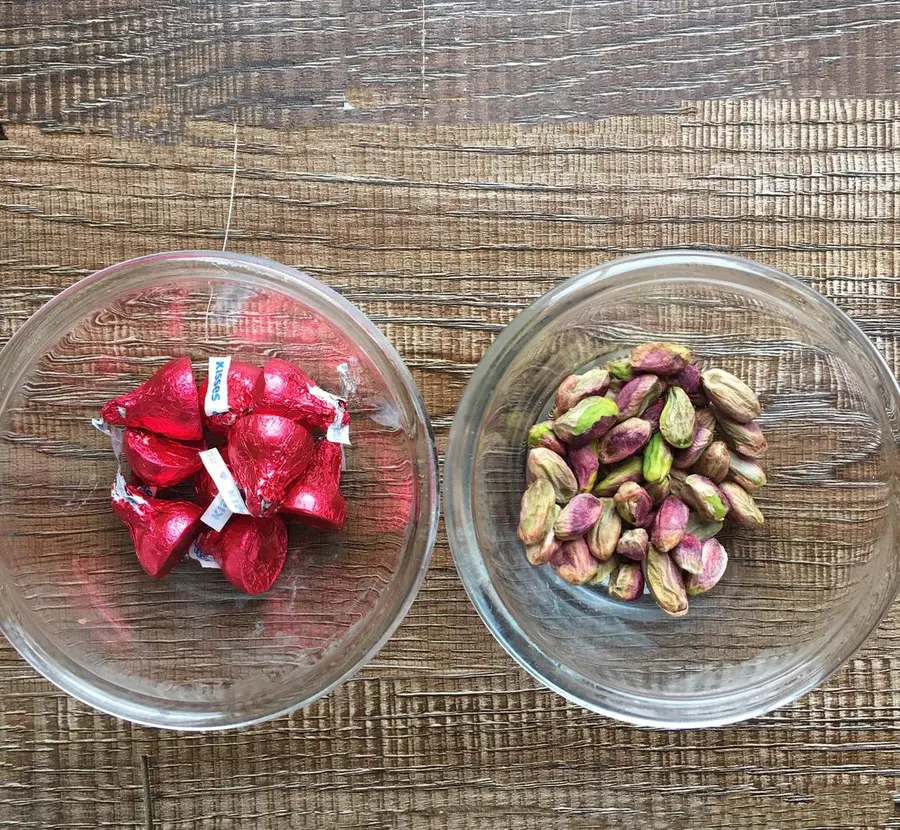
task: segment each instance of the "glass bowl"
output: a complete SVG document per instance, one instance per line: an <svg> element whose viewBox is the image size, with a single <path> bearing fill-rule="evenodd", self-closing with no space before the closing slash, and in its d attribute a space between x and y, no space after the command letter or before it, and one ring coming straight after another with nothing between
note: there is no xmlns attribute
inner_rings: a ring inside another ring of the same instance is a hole
<svg viewBox="0 0 900 830"><path fill-rule="evenodd" d="M0 626L13 645L38 671L71 695L101 710L135 722L172 728L215 729L243 725L279 715L315 700L356 671L379 650L406 613L423 579L434 543L439 510L436 454L428 416L415 384L396 351L364 315L328 287L288 267L252 257L209 252L177 252L144 257L109 267L65 290L26 322L0 354ZM109 489L116 467L109 440L89 423L106 400L131 389L174 356L191 355L198 381L205 376L208 356L225 354L260 365L274 355L297 363L330 392L346 392L353 421L342 486L350 510L344 531L330 534L292 525L288 562L273 588L256 598L239 593L216 572L187 559L162 581L151 580L139 567L126 530L110 509Z"/></svg>
<svg viewBox="0 0 900 830"><path fill-rule="evenodd" d="M752 717L791 701L821 683L856 651L887 612L898 588L898 437L900 433L900 389L878 352L846 315L801 282L755 262L721 255L676 250L629 257L575 276L535 302L500 335L476 370L464 394L451 432L445 468L445 520L456 565L474 606L500 644L538 680L581 706L631 723L665 727L713 726ZM769 451L763 459L769 482L758 497L767 522L760 530L722 533L731 560L723 580L709 593L691 600L689 615L674 619L663 614L647 596L631 604L609 599L604 589L570 586L548 567L531 567L516 536L519 504L525 481L526 431L545 414L561 378L603 357L624 355L633 345L655 339L689 344L701 362L733 371L760 394Z"/></svg>

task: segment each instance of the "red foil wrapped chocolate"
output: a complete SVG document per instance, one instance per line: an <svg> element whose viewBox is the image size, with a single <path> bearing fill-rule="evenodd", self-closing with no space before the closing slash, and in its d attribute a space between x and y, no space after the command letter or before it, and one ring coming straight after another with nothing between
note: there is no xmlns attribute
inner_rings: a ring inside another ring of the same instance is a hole
<svg viewBox="0 0 900 830"><path fill-rule="evenodd" d="M133 390L108 402L101 411L101 416L107 425L136 427L181 441L200 441L203 437L203 428L201 418L201 405L193 375L190 358L184 357L169 362L143 383Z"/></svg>
<svg viewBox="0 0 900 830"><path fill-rule="evenodd" d="M123 443L125 457L132 471L141 482L163 488L171 487L184 481L203 468L199 453L205 446L191 446L140 429L126 428Z"/></svg>
<svg viewBox="0 0 900 830"><path fill-rule="evenodd" d="M213 556L220 565L225 578L238 589L249 594L259 594L271 587L283 569L287 554L287 530L283 521L277 516L261 519L244 516L233 516L220 533L211 529L200 536L198 546L203 553Z"/></svg>
<svg viewBox="0 0 900 830"><path fill-rule="evenodd" d="M325 430L335 423L339 410L341 414L340 425L349 424L349 415L343 407L343 402L318 387L312 379L299 369L286 361L276 358L265 364L253 390L252 409L254 413L280 415L296 421L310 428Z"/></svg>
<svg viewBox="0 0 900 830"><path fill-rule="evenodd" d="M136 488L126 484L120 476L112 487L111 496L112 508L126 526L132 539L137 557L144 571L153 578L162 578L182 559L191 543L200 530L200 518L204 510L197 505L187 501L172 501L146 496Z"/></svg>
<svg viewBox="0 0 900 830"><path fill-rule="evenodd" d="M314 459L301 478L290 487L281 508L282 513L319 529L337 531L343 527L347 513L347 505L340 491L340 482L342 459L342 446L326 440L320 440L317 445Z"/></svg>
<svg viewBox="0 0 900 830"><path fill-rule="evenodd" d="M229 462L235 481L243 491L247 508L254 517L272 516L284 501L288 486L302 475L315 455L315 442L307 429L292 420L282 416L252 413L237 420L229 435Z"/></svg>
<svg viewBox="0 0 900 830"><path fill-rule="evenodd" d="M202 414L203 423L211 432L225 436L238 418L249 410L252 400L253 390L261 372L260 368L249 363L237 361L231 361L227 378L228 402L229 408L227 412L211 415ZM208 376L200 386L199 395L202 411L202 405L207 393L209 382Z"/></svg>

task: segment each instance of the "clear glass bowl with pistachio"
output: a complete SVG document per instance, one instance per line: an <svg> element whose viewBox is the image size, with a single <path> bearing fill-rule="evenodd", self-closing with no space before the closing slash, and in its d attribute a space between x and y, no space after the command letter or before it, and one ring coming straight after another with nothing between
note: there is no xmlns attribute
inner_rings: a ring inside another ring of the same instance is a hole
<svg viewBox="0 0 900 830"><path fill-rule="evenodd" d="M675 250L625 258L577 276L540 298L502 333L473 374L455 419L445 463L445 518L455 562L472 601L493 634L514 658L543 683L585 707L629 722L670 727L697 727L739 721L787 703L818 685L852 655L881 621L900 585L900 561L897 557L900 389L881 356L850 319L809 287L767 266L723 255Z"/></svg>

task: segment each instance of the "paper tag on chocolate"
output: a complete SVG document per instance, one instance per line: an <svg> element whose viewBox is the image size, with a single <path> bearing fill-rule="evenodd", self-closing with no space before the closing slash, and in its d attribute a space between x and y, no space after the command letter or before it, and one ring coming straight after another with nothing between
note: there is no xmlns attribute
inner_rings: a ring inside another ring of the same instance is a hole
<svg viewBox="0 0 900 830"><path fill-rule="evenodd" d="M233 514L227 505L221 494L218 494L201 517L201 521L214 530L221 531L227 523Z"/></svg>
<svg viewBox="0 0 900 830"><path fill-rule="evenodd" d="M230 368L231 356L209 358L207 391L204 402L204 411L207 416L224 413L229 410L228 397L228 373Z"/></svg>
<svg viewBox="0 0 900 830"><path fill-rule="evenodd" d="M121 458L123 452L124 434L124 428L120 427L109 427L109 435L112 449L117 460Z"/></svg>
<svg viewBox="0 0 900 830"><path fill-rule="evenodd" d="M106 435L109 436L111 427L100 417L91 419L91 423L97 430Z"/></svg>
<svg viewBox="0 0 900 830"><path fill-rule="evenodd" d="M204 568L222 569L219 563L211 556L202 551L195 540L191 545L187 554L188 558L195 560Z"/></svg>
<svg viewBox="0 0 900 830"><path fill-rule="evenodd" d="M334 443L338 443L346 446L350 446L349 425L343 423L345 412L343 401L341 401L336 410L335 418L326 431L326 439Z"/></svg>
<svg viewBox="0 0 900 830"><path fill-rule="evenodd" d="M132 488L131 492L128 491L125 479L120 469L111 488L111 497L115 500L124 500L134 505L138 506L147 505L147 501L140 495L136 488Z"/></svg>
<svg viewBox="0 0 900 830"><path fill-rule="evenodd" d="M356 393L358 386L359 379L358 374L358 360L352 357L349 362L343 362L336 367L336 371L340 379L341 387L341 397L346 400Z"/></svg>
<svg viewBox="0 0 900 830"><path fill-rule="evenodd" d="M123 444L124 428L119 426L111 426L105 422L102 418L95 418L90 421L96 429L110 438L112 448L116 458L120 460L123 450Z"/></svg>
<svg viewBox="0 0 900 830"><path fill-rule="evenodd" d="M346 401L316 386L307 388L310 394L334 408L335 414L332 422L326 432L326 440L345 445L350 445L349 432L349 425L343 424L346 407Z"/></svg>
<svg viewBox="0 0 900 830"><path fill-rule="evenodd" d="M244 502L239 489L233 477L227 467L218 449L210 449L199 453L202 463L215 484L220 495L231 512L240 514L249 515L249 512Z"/></svg>

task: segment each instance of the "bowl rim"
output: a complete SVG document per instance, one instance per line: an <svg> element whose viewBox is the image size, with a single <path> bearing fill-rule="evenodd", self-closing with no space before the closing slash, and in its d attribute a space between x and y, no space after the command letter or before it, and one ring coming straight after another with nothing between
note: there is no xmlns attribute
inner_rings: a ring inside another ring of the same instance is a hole
<svg viewBox="0 0 900 830"><path fill-rule="evenodd" d="M203 260L216 264L241 264L254 269L254 275L298 299L304 293L317 295L356 323L378 348L396 373L415 413L415 428L422 431L427 452L416 460L427 486L430 509L419 514L419 525L427 524L422 552L407 594L378 638L350 665L313 694L274 709L236 718L221 710L209 716L188 708L164 710L142 701L159 699L144 694L140 703L115 694L122 687L87 670L80 673L51 655L40 639L22 628L10 610L13 596L0 562L0 629L20 655L41 675L70 696L102 712L138 725L183 731L206 732L240 728L280 717L313 703L353 676L374 658L405 618L423 583L435 546L439 525L441 499L438 458L432 423L422 395L403 359L387 338L363 312L333 289L306 273L273 260L246 254L209 250L178 250L153 253L118 262L89 274L55 295L26 320L13 334L0 352L0 368L9 363L33 331L63 304L82 298L84 290L112 281L127 270L159 260ZM7 376L0 376L0 411L5 409L11 391ZM84 667L78 661L70 660L73 666ZM242 279L222 276L239 283Z"/></svg>
<svg viewBox="0 0 900 830"><path fill-rule="evenodd" d="M789 703L812 691L851 659L885 618L900 588L900 571L883 597L871 623L859 638L834 651L831 660L788 685L785 690L758 697L755 704L714 716L671 717L641 714L584 698L567 683L553 678L554 664L530 638L522 632L492 584L477 545L468 541L475 538L471 507L464 495L471 480L474 442L481 424L474 422L479 405L489 396L491 367L511 348L518 338L567 293L620 276L636 268L644 269L653 265L682 266L702 262L781 282L855 331L860 345L900 410L900 384L888 364L859 326L828 298L796 278L777 269L751 259L702 249L675 248L649 251L616 258L573 275L527 306L498 336L477 365L465 389L452 424L445 458L443 495L448 541L456 568L468 596L488 630L513 660L541 683L564 698L588 710L632 725L668 729L695 729L722 726L757 717ZM734 692L716 697L717 704L741 696Z"/></svg>

